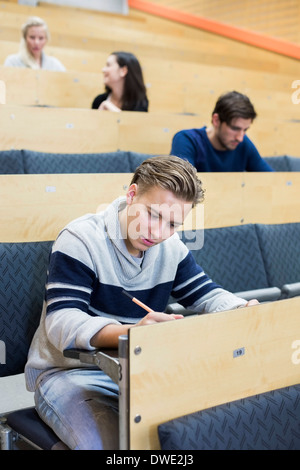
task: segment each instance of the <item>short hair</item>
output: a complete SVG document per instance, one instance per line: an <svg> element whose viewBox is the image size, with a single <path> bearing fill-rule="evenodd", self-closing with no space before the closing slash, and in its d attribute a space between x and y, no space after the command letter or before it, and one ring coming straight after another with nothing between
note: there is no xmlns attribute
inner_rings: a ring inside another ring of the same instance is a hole
<svg viewBox="0 0 300 470"><path fill-rule="evenodd" d="M212 113L213 114L217 113L221 122L225 122L227 124L231 123L232 119L237 118L249 119L254 120L257 115L255 110L249 98L245 95L236 91L232 91L224 94L219 97L215 105L215 107Z"/></svg>
<svg viewBox="0 0 300 470"><path fill-rule="evenodd" d="M155 186L171 191L178 198L192 203L193 207L204 200L204 191L201 180L198 178L196 168L186 160L171 155L167 156L157 156L146 159L136 170L130 184L138 184L139 190L143 193Z"/></svg>

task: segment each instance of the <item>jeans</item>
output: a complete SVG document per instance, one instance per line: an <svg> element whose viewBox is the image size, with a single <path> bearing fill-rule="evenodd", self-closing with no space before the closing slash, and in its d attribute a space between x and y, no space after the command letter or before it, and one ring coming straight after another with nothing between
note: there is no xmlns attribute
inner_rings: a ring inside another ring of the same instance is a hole
<svg viewBox="0 0 300 470"><path fill-rule="evenodd" d="M44 378L39 385L35 393L35 401L38 414L54 431L61 440L72 450L117 450L119 445L118 386L105 373L98 369L83 369L72 369L59 371Z"/></svg>

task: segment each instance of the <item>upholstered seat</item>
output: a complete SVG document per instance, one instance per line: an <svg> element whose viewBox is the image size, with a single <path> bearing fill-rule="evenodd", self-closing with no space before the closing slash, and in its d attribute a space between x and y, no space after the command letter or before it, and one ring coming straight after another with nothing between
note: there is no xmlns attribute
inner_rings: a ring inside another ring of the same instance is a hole
<svg viewBox="0 0 300 470"><path fill-rule="evenodd" d="M300 450L300 384L289 387L279 389L193 413L159 425L158 432L162 450Z"/></svg>

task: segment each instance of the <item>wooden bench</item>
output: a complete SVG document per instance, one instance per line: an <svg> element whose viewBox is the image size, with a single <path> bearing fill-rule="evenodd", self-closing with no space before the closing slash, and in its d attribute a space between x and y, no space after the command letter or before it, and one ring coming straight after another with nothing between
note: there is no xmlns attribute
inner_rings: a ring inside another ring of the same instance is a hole
<svg viewBox="0 0 300 470"><path fill-rule="evenodd" d="M59 174L37 175L0 175L0 242L46 241L55 239L59 231L70 221L89 212L95 212L104 207L118 197L124 195L130 180L130 174ZM273 224L299 222L300 172L294 173L211 173L200 174L206 192L204 205L200 204L190 216L184 225L185 229L194 229L222 227L254 223Z"/></svg>
<svg viewBox="0 0 300 470"><path fill-rule="evenodd" d="M131 9L128 17L103 14L86 14L82 11L77 12L71 9L52 8L41 6L35 8L22 5L14 5L14 11L11 7L7 8L7 2L2 2L3 6L1 14L3 26L0 32L0 39L19 41L21 25L30 14L37 14L43 17L48 21L51 33L51 45L81 49L102 50L108 53L113 50L120 49L130 50L140 57L149 56L166 60L183 60L187 62L198 62L239 67L250 70L251 69L287 73L295 73L298 69L297 61L283 56L263 50L184 25L180 25L168 20L143 13ZM68 14L64 14L66 10Z"/></svg>
<svg viewBox="0 0 300 470"><path fill-rule="evenodd" d="M50 108L35 106L18 106L6 104L0 107L1 126L0 150L23 149L62 153L94 153L121 150L127 150L151 154L170 154L173 135L181 129L198 128L209 124L210 120L205 118L204 114L191 115L163 112L140 113L136 112L109 113L88 109L62 108ZM277 121L270 118L263 119L259 116L250 129L248 134L255 144L262 156L290 155L295 157L299 156L299 143L298 139L300 123L296 120L288 121L279 117ZM35 98L32 92L32 100Z"/></svg>

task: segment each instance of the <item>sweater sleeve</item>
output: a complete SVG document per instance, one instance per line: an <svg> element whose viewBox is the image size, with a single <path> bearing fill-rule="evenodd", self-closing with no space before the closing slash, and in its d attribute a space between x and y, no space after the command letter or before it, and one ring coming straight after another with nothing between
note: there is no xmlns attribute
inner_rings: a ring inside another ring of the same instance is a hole
<svg viewBox="0 0 300 470"><path fill-rule="evenodd" d="M200 313L209 313L238 308L246 305L247 301L229 292L211 280L199 265L195 261L191 253L189 251L187 255L179 265L174 283L172 295L177 301L185 307Z"/></svg>
<svg viewBox="0 0 300 470"><path fill-rule="evenodd" d="M180 131L174 135L172 142L171 151L171 155L188 160L194 167L196 164L196 149L193 141L190 137L188 131Z"/></svg>
<svg viewBox="0 0 300 470"><path fill-rule="evenodd" d="M66 231L62 233L55 243L50 259L48 277L46 288L46 314L45 323L46 333L50 342L60 351L71 347L91 349L90 340L92 336L109 323L119 324L116 320L107 318L97 315L92 315L89 309L90 301L96 279L93 263L87 246L76 236Z"/></svg>
<svg viewBox="0 0 300 470"><path fill-rule="evenodd" d="M247 154L246 171L259 172L270 172L274 171L268 163L262 158L253 142L246 136L245 135L244 139L247 146Z"/></svg>

